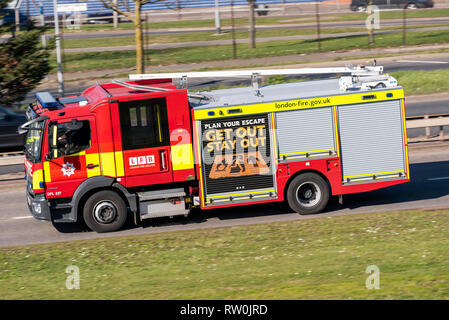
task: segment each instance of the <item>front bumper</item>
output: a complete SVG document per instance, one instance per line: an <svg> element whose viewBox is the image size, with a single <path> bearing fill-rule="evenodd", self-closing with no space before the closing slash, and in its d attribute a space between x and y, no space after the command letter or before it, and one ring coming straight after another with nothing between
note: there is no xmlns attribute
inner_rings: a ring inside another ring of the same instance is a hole
<svg viewBox="0 0 449 320"><path fill-rule="evenodd" d="M46 200L44 194L39 194L35 195L27 191L27 201L28 207L33 217L38 220L42 220L51 221L51 215L50 210L47 199Z"/></svg>

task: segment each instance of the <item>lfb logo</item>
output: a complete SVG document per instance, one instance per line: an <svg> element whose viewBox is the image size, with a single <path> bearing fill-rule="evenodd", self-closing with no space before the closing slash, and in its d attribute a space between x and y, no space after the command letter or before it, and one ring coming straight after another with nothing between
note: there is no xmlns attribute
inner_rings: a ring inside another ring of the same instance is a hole
<svg viewBox="0 0 449 320"><path fill-rule="evenodd" d="M145 156L133 157L129 158L129 164L130 166L145 165L153 164L155 163L155 159L154 155L149 155Z"/></svg>

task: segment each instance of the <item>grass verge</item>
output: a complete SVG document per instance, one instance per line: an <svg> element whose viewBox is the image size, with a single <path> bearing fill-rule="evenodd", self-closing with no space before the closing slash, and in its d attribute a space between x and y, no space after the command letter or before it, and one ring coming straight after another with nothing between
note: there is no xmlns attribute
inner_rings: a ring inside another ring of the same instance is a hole
<svg viewBox="0 0 449 320"><path fill-rule="evenodd" d="M449 258L447 251L449 244L449 211L406 211L352 215L237 227L124 237L6 248L0 248L0 298L5 299L256 299L449 299ZM65 271L70 264L80 267L80 290L66 290L65 283L67 275ZM368 276L365 272L368 265L376 265L380 270L380 290L368 290L365 285Z"/></svg>
<svg viewBox="0 0 449 320"><path fill-rule="evenodd" d="M395 77L400 85L405 88L405 95L414 95L436 93L445 92L449 92L449 69L440 69L442 70L422 71L400 71L391 73L391 75Z"/></svg>
<svg viewBox="0 0 449 320"><path fill-rule="evenodd" d="M156 50L147 50L151 61L151 65L163 65L193 63L217 61L232 60L232 45L223 45L220 46L175 48ZM92 70L98 70L128 68L135 65L135 51L124 51L82 52L65 53L65 71L70 72ZM316 40L296 40L294 41L275 41L258 44L256 49L249 49L247 45L238 44L238 58L249 58L274 57L288 55L304 54L317 52L317 45ZM323 38L321 42L321 52L344 50L392 47L402 46L402 34L391 34L377 35L375 45L368 45L367 36L353 36L337 38ZM449 41L449 30L431 31L411 32L407 34L407 45L415 45L439 43L445 43ZM52 62L53 70L57 70L54 56Z"/></svg>
<svg viewBox="0 0 449 320"><path fill-rule="evenodd" d="M233 35L229 32L223 33L219 36L210 32L192 32L192 33L157 35L151 35L148 40L150 44L159 44L204 41L225 40L231 40ZM109 46L109 47L135 45L135 37L129 36L102 38L100 33L99 38L67 39L64 40L64 49L83 48L91 48ZM290 36L307 35L315 35L317 31L313 28L309 29L295 29L261 30L257 31L257 38ZM354 32L359 32L366 33L366 29L354 27L347 27L345 28L321 28L321 34L330 34ZM235 31L236 39L248 39L249 35L248 31ZM412 27L408 27L414 29L429 28L429 25L415 25ZM401 27L383 27L382 31L403 29ZM448 26L437 24L430 27L446 27Z"/></svg>

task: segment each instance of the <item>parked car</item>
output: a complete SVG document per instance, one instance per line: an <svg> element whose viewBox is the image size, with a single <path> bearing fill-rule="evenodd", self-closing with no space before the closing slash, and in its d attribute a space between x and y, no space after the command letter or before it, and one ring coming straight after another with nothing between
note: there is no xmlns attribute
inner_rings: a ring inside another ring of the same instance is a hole
<svg viewBox="0 0 449 320"><path fill-rule="evenodd" d="M431 0L372 0L372 4L382 9L400 9L404 8L412 10L412 9L425 8L431 8L434 6L434 2ZM361 12L365 12L368 4L368 0L352 0L350 7L352 11Z"/></svg>
<svg viewBox="0 0 449 320"><path fill-rule="evenodd" d="M260 16L267 16L269 12L268 7L268 5L264 5L266 4L262 5L257 5L255 6L257 15Z"/></svg>
<svg viewBox="0 0 449 320"><path fill-rule="evenodd" d="M3 17L0 21L0 25L15 25L15 14L14 10L8 9L1 9L0 12L0 17ZM28 20L27 16L19 12L19 18L20 24L21 26L25 25L28 21Z"/></svg>
<svg viewBox="0 0 449 320"><path fill-rule="evenodd" d="M100 13L94 13L88 14L86 22L89 24L104 24L113 23L113 14L111 13L102 13L98 12Z"/></svg>
<svg viewBox="0 0 449 320"><path fill-rule="evenodd" d="M16 113L6 108L0 106L0 148L8 148L15 147L19 148L23 147L25 136L18 133L18 127L23 124L27 121L25 114Z"/></svg>

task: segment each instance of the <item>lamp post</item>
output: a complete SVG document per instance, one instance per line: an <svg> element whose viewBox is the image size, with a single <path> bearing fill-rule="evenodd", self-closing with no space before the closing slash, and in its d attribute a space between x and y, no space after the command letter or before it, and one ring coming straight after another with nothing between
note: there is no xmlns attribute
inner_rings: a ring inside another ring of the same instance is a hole
<svg viewBox="0 0 449 320"><path fill-rule="evenodd" d="M57 69L58 88L58 92L62 97L64 94L64 81L62 65L61 48L59 30L59 20L57 6L57 0L53 0L54 13L55 33L55 37L56 51L58 70Z"/></svg>
<svg viewBox="0 0 449 320"><path fill-rule="evenodd" d="M215 0L215 20L216 32L217 34L221 34L221 30L220 15L219 0Z"/></svg>

